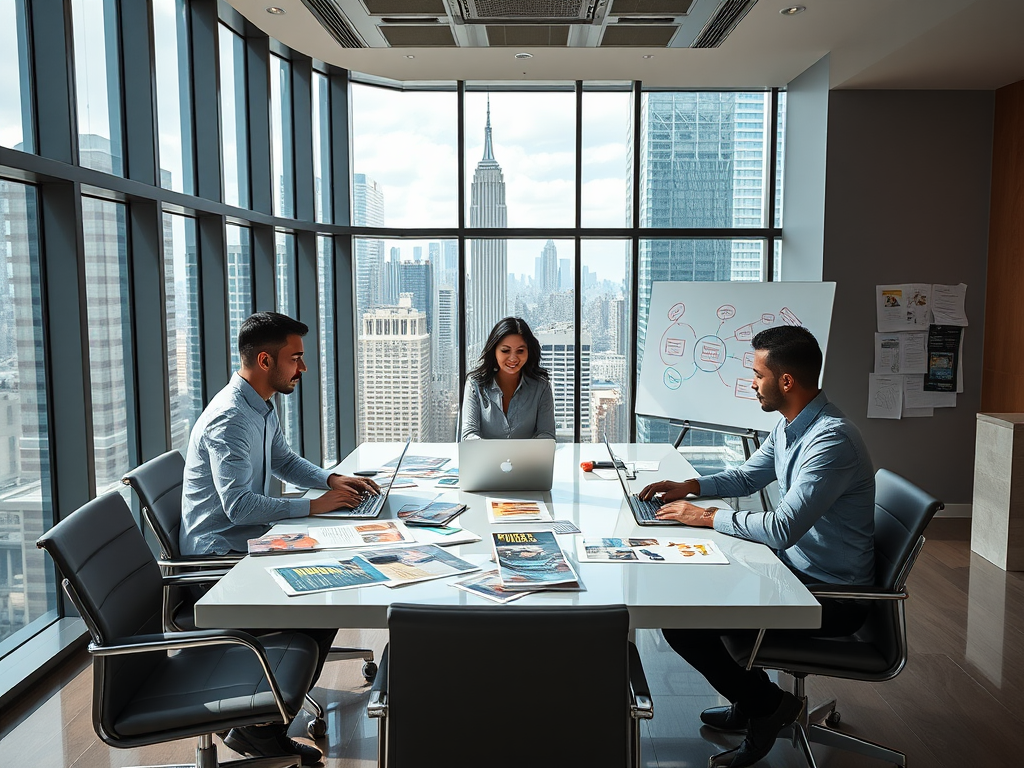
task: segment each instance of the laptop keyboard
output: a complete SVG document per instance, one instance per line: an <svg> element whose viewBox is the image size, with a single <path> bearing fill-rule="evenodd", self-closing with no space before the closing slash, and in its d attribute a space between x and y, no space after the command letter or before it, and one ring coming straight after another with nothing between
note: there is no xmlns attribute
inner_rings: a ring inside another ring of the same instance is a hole
<svg viewBox="0 0 1024 768"><path fill-rule="evenodd" d="M631 501L634 509L637 513L638 517L645 520L652 520L656 519L656 513L664 503L659 499L642 500L635 494L631 496Z"/></svg>
<svg viewBox="0 0 1024 768"><path fill-rule="evenodd" d="M375 517L379 512L384 500L383 494L366 494L357 506L349 510L347 514L353 517Z"/></svg>

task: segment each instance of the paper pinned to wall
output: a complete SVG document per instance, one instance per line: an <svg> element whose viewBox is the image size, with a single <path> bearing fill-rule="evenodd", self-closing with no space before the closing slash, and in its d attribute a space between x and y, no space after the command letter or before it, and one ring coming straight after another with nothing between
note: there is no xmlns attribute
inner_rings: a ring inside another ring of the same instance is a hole
<svg viewBox="0 0 1024 768"><path fill-rule="evenodd" d="M903 383L904 405L909 408L931 408L956 407L956 392L950 392L924 391L924 375L905 375Z"/></svg>
<svg viewBox="0 0 1024 768"><path fill-rule="evenodd" d="M930 297L932 285L920 283L876 285L876 300L877 328L878 332L921 331L926 330L930 320Z"/></svg>
<svg viewBox="0 0 1024 768"><path fill-rule="evenodd" d="M867 418L900 419L903 399L902 393L903 377L899 375L875 374L869 374L868 406Z"/></svg>
<svg viewBox="0 0 1024 768"><path fill-rule="evenodd" d="M897 333L875 333L875 355L874 372L878 374L890 374L927 373L926 341L928 335L924 332L901 332Z"/></svg>
<svg viewBox="0 0 1024 768"><path fill-rule="evenodd" d="M946 285L936 284L932 286L931 306L932 312L932 323L942 325L967 326L968 322L965 309L966 284L961 283L957 285Z"/></svg>

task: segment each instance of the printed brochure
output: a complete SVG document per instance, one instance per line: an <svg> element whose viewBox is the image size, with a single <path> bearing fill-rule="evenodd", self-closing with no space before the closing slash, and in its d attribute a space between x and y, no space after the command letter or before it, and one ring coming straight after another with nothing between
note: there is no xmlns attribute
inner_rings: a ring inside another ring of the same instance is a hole
<svg viewBox="0 0 1024 768"><path fill-rule="evenodd" d="M582 589L578 576L559 546L554 532L549 531L492 532L492 545L502 585L505 589L514 591L548 589Z"/></svg>
<svg viewBox="0 0 1024 768"><path fill-rule="evenodd" d="M387 586L394 587L416 582L477 571L481 567L461 559L435 544L424 544L420 545L395 547L384 550L368 550L354 552L353 560L361 562L383 574L387 579Z"/></svg>
<svg viewBox="0 0 1024 768"><path fill-rule="evenodd" d="M515 523L539 521L551 521L552 518L543 501L535 500L523 500L499 498L487 498L487 507L489 522L494 523L504 523L511 522Z"/></svg>
<svg viewBox="0 0 1024 768"><path fill-rule="evenodd" d="M358 587L387 582L388 577L363 561L354 559L341 562L335 561L295 566L267 567L267 570L288 595L292 596Z"/></svg>
<svg viewBox="0 0 1024 768"><path fill-rule="evenodd" d="M451 584L452 586L502 604L514 601L532 592L526 591L510 591L503 586L497 570L491 570Z"/></svg>
<svg viewBox="0 0 1024 768"><path fill-rule="evenodd" d="M728 564L728 560L713 541L707 539L670 537L654 538L645 537L623 538L585 538L579 535L576 539L576 552L580 562L621 562Z"/></svg>
<svg viewBox="0 0 1024 768"><path fill-rule="evenodd" d="M463 504L440 501L432 501L423 505L416 503L406 504L398 510L397 517L408 525L419 526L444 526L468 508Z"/></svg>

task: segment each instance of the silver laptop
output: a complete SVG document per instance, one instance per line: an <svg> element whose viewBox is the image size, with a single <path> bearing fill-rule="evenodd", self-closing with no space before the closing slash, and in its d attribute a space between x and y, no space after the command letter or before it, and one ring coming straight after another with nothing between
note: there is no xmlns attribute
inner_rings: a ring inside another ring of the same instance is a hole
<svg viewBox="0 0 1024 768"><path fill-rule="evenodd" d="M459 488L464 491L548 491L552 488L554 456L556 443L554 439L477 439L459 442Z"/></svg>
<svg viewBox="0 0 1024 768"><path fill-rule="evenodd" d="M602 440L608 452L614 467L627 503L638 525L644 526L683 525L677 521L668 519L657 519L656 513L664 503L658 497L648 500L642 500L635 494L630 491L625 463L614 454L608 442L606 435L602 435Z"/></svg>
<svg viewBox="0 0 1024 768"><path fill-rule="evenodd" d="M405 445L398 459L387 485L380 494L365 494L359 505L350 509L340 509L320 515L317 517L344 519L370 519L378 517L383 510L392 486L397 478L402 462L411 443L411 437Z"/></svg>

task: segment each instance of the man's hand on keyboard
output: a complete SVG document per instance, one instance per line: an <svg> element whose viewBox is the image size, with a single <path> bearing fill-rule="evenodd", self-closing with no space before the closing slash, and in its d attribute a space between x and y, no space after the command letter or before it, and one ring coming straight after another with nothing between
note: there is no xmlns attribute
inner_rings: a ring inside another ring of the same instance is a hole
<svg viewBox="0 0 1024 768"><path fill-rule="evenodd" d="M695 478L682 482L678 482L666 480L650 484L641 490L637 495L642 500L649 500L660 494L662 502L667 503L685 498L689 495L699 495L700 491L699 483Z"/></svg>
<svg viewBox="0 0 1024 768"><path fill-rule="evenodd" d="M683 500L679 500L663 505L656 513L657 519L667 519L691 526L713 528L714 516L718 509L717 507L710 507L704 508Z"/></svg>
<svg viewBox="0 0 1024 768"><path fill-rule="evenodd" d="M354 491L361 497L368 494L372 495L376 495L380 493L380 488L373 480L367 477L352 477L335 474L331 474L328 479L328 485L331 489L338 490L350 489Z"/></svg>

